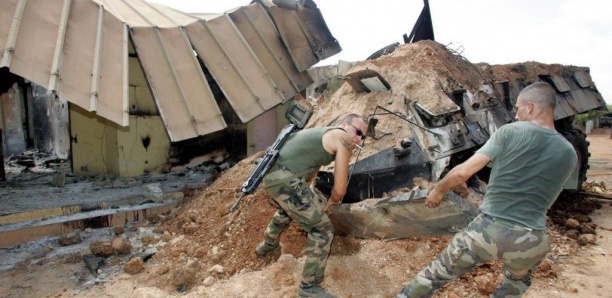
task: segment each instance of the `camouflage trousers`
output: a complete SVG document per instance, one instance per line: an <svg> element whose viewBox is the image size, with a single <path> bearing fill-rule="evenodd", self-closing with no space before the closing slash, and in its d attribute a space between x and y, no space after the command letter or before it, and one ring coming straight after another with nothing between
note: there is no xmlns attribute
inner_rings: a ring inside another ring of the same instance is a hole
<svg viewBox="0 0 612 298"><path fill-rule="evenodd" d="M326 199L315 192L306 182L303 178L295 178L291 172L281 169L270 172L264 180L266 190L272 198L272 204L279 208L268 225L264 234L264 240L269 244L278 245L280 235L288 226L292 220L309 235L306 248L306 258L302 274L302 283L309 285L318 284L322 282L333 237L333 227L324 210Z"/></svg>
<svg viewBox="0 0 612 298"><path fill-rule="evenodd" d="M550 247L545 230L534 230L523 227L506 220L481 214L467 226L465 230L456 234L447 248L412 280L396 297L400 298L413 297L430 297L439 289L448 282L457 277L488 261L495 260L501 260L504 264L504 274L502 282L496 289L491 297L521 297L531 284L531 276L550 250Z"/></svg>

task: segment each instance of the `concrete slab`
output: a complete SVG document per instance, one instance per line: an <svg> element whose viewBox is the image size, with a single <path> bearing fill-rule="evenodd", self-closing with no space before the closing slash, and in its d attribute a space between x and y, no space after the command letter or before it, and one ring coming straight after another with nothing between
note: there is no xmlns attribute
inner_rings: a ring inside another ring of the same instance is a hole
<svg viewBox="0 0 612 298"><path fill-rule="evenodd" d="M59 236L77 229L112 227L142 220L149 216L168 212L184 199L184 191L204 187L220 169L216 164L206 166L202 165L167 174L153 175L125 178L117 178L104 175L76 176L67 173L62 188L53 183L56 171L49 169L29 169L14 173L15 169L11 169L8 181L0 181L0 249L47 237Z"/></svg>
<svg viewBox="0 0 612 298"><path fill-rule="evenodd" d="M144 220L149 216L167 213L176 206L174 202L168 203L157 203L145 204L137 206L125 206L114 209L105 209L54 217L40 220L26 221L15 223L7 224L0 226L0 248L6 248L36 240L43 237L51 237L66 234L77 229L83 230L87 228L93 229L120 226L133 222Z"/></svg>

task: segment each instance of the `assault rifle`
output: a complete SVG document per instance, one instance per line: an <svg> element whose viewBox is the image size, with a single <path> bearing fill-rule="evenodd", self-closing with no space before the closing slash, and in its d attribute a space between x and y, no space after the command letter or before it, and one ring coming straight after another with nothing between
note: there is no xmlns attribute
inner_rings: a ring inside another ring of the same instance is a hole
<svg viewBox="0 0 612 298"><path fill-rule="evenodd" d="M253 193L257 188L276 160L280 150L288 138L295 130L303 128L312 114L311 110L295 101L294 101L285 114L285 116L291 123L283 128L273 144L267 148L263 157L249 177L243 184L241 188L242 195L234 202L230 208L230 212L233 212L237 207L243 197L247 194Z"/></svg>

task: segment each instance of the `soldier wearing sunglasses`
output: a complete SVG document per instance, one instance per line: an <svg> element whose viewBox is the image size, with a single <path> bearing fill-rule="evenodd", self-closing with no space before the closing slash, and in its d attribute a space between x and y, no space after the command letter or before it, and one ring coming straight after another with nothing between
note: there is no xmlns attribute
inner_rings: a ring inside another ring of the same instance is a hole
<svg viewBox="0 0 612 298"><path fill-rule="evenodd" d="M260 257L275 249L279 244L279 237L292 220L308 233L308 240L306 249L307 255L302 274L302 281L298 289L298 297L335 297L320 286L322 282L333 237L333 227L325 211L330 205L340 203L347 190L349 160L355 147L360 145L366 137L367 125L363 117L355 114L349 114L343 118L338 126L332 127L311 128L298 131L289 137L280 150L278 159L263 180L264 187L272 199L271 203L278 208L264 234L264 240L256 247L256 252ZM311 189L311 184L321 167L329 164L334 161L334 183L329 200L319 195Z"/></svg>

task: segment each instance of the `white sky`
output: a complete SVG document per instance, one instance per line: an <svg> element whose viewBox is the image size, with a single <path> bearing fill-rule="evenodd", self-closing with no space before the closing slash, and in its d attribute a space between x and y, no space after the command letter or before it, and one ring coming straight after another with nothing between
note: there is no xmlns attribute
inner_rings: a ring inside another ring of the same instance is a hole
<svg viewBox="0 0 612 298"><path fill-rule="evenodd" d="M484 62L491 64L517 63L531 61L590 67L591 75L599 90L608 104L612 103L612 13L607 0L429 0L436 42L461 50L464 56L473 63ZM363 60L376 51L395 42L403 43L402 35L410 32L423 6L423 0L314 0L321 11L332 34L339 42L343 51L319 63L318 65L336 64L338 60L355 61ZM221 12L249 4L251 0L148 0L188 12Z"/></svg>

